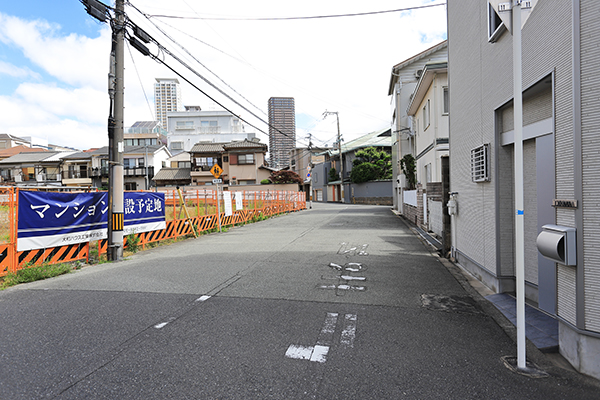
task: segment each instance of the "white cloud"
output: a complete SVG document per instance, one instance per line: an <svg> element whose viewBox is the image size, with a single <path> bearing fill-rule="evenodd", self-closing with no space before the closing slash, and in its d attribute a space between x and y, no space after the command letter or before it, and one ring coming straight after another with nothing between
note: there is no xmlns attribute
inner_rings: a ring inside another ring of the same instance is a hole
<svg viewBox="0 0 600 400"><path fill-rule="evenodd" d="M391 124L387 90L392 66L443 40L446 32L445 8L441 6L407 13L382 14L377 16L277 22L177 20L152 19L237 91L262 110L258 111L179 49L133 9L126 8L130 18L226 92L266 120L267 100L273 96L290 96L296 99L296 110L308 123L297 127L297 138L304 139L308 130L323 141L337 136L335 118L321 119L325 109L339 112L342 134L346 141ZM21 80L15 92L0 97L0 107L11 111L4 119L3 130L17 135L48 136L50 142L82 148L106 145L106 122L108 115L107 77L110 46L110 28L102 24L98 37L92 38L64 31L60 26L41 20L25 20L0 14L0 44L19 49L31 62L31 67L0 62L0 73ZM201 7L189 2L165 2L161 0L137 0L136 6L148 13L195 15L190 5L201 15L278 16L298 16L336 14L392 9L424 4L425 0L383 0L373 3L354 0L324 2L311 0L295 3L265 0L257 2L236 1L206 3ZM131 49L135 62L131 62L129 50L125 50L125 125L152 118L154 77L176 77L164 67ZM265 131L269 128L167 56L166 61L208 93L236 113ZM181 79L184 104L210 107L212 102ZM209 44L205 45L166 25L161 20ZM80 18L92 19L82 10ZM35 68L49 77L43 80ZM267 136L258 134L264 142Z"/></svg>
<svg viewBox="0 0 600 400"><path fill-rule="evenodd" d="M0 60L0 75L4 75L16 78L24 79L28 78L32 78L38 80L42 77L37 73L26 67L22 68L6 62Z"/></svg>
<svg viewBox="0 0 600 400"><path fill-rule="evenodd" d="M90 38L74 34L63 35L59 26L42 20L26 21L19 18L4 15L0 13L0 38L3 42L19 48L30 61L61 81L70 85L82 85L89 86L99 89L106 86L106 80L98 77L106 77L108 62L108 54L110 47L110 31L108 27L101 29L99 38Z"/></svg>

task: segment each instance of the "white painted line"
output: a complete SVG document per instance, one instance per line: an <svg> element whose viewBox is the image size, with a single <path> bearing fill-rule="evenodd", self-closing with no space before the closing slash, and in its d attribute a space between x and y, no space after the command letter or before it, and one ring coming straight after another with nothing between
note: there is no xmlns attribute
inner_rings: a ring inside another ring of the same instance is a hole
<svg viewBox="0 0 600 400"><path fill-rule="evenodd" d="M341 335L340 343L345 346L354 348L354 342L356 334L356 330L357 316L356 314L345 314L344 326L345 325Z"/></svg>
<svg viewBox="0 0 600 400"><path fill-rule="evenodd" d="M310 360L314 349L315 347L309 346L290 345L287 350L285 356L289 358L295 359Z"/></svg>
<svg viewBox="0 0 600 400"><path fill-rule="evenodd" d="M329 347L328 346L316 345L314 349L310 358L310 361L322 363L326 362L326 357L328 353L329 349Z"/></svg>
<svg viewBox="0 0 600 400"><path fill-rule="evenodd" d="M333 337L337 323L338 313L327 313L327 315L319 336L317 342L318 345L331 345L333 341Z"/></svg>
<svg viewBox="0 0 600 400"><path fill-rule="evenodd" d="M366 279L366 277L357 277L346 275L341 275L340 278L347 281L356 280L361 281L365 281Z"/></svg>
<svg viewBox="0 0 600 400"><path fill-rule="evenodd" d="M194 301L199 302L203 302L211 298L213 296L204 295Z"/></svg>
<svg viewBox="0 0 600 400"><path fill-rule="evenodd" d="M160 323L154 326L155 327L153 328L160 329L167 325L169 323L167 322L162 322L164 323Z"/></svg>

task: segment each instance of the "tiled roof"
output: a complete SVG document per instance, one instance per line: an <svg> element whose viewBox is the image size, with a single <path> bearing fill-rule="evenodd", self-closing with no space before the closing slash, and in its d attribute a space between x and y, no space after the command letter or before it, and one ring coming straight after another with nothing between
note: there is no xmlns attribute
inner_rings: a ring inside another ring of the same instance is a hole
<svg viewBox="0 0 600 400"><path fill-rule="evenodd" d="M191 168L161 168L156 174L152 180L159 181L180 180L191 179L190 176Z"/></svg>
<svg viewBox="0 0 600 400"><path fill-rule="evenodd" d="M223 145L224 150L234 149L257 148L259 148L266 151L267 147L267 145L259 142L250 141L246 139L243 141L236 141L228 143Z"/></svg>
<svg viewBox="0 0 600 400"><path fill-rule="evenodd" d="M63 159L67 160L90 159L94 156L97 156L108 155L108 146L106 146L101 148L90 151L78 152L74 153L61 157Z"/></svg>
<svg viewBox="0 0 600 400"><path fill-rule="evenodd" d="M190 151L190 153L220 153L224 152L224 148L222 147L226 144L222 143L199 143L194 145Z"/></svg>
<svg viewBox="0 0 600 400"><path fill-rule="evenodd" d="M34 152L32 153L22 153L12 156L0 161L0 164L12 164L19 163L36 162L40 162L51 157L56 154L59 154L56 152Z"/></svg>
<svg viewBox="0 0 600 400"><path fill-rule="evenodd" d="M17 146L16 146L9 148L0 150L0 158L4 158L12 156L21 153L43 152L47 152L47 150L39 148L32 148L21 145Z"/></svg>

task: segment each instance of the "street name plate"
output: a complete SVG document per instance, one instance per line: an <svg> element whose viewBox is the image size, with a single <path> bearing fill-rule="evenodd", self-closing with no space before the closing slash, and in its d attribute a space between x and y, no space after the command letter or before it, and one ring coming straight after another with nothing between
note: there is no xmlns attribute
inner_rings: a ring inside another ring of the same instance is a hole
<svg viewBox="0 0 600 400"><path fill-rule="evenodd" d="M212 182L214 184L218 184L223 183L222 179L213 179Z"/></svg>

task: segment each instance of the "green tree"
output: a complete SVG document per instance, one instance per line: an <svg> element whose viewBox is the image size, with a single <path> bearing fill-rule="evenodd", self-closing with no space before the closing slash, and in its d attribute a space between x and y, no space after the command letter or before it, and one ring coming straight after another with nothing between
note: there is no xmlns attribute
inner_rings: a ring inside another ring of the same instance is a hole
<svg viewBox="0 0 600 400"><path fill-rule="evenodd" d="M359 183L370 181L390 179L392 178L392 174L391 155L384 150L379 150L374 147L370 147L357 151L355 154L356 157L353 161L353 166L350 175L352 182Z"/></svg>
<svg viewBox="0 0 600 400"><path fill-rule="evenodd" d="M406 177L406 180L408 185L408 189L413 190L415 189L417 180L416 175L416 165L414 156L410 154L406 154L400 161L400 166L403 172Z"/></svg>
<svg viewBox="0 0 600 400"><path fill-rule="evenodd" d="M338 180L339 178L338 174L335 168L333 167L329 170L328 182L333 182Z"/></svg>

